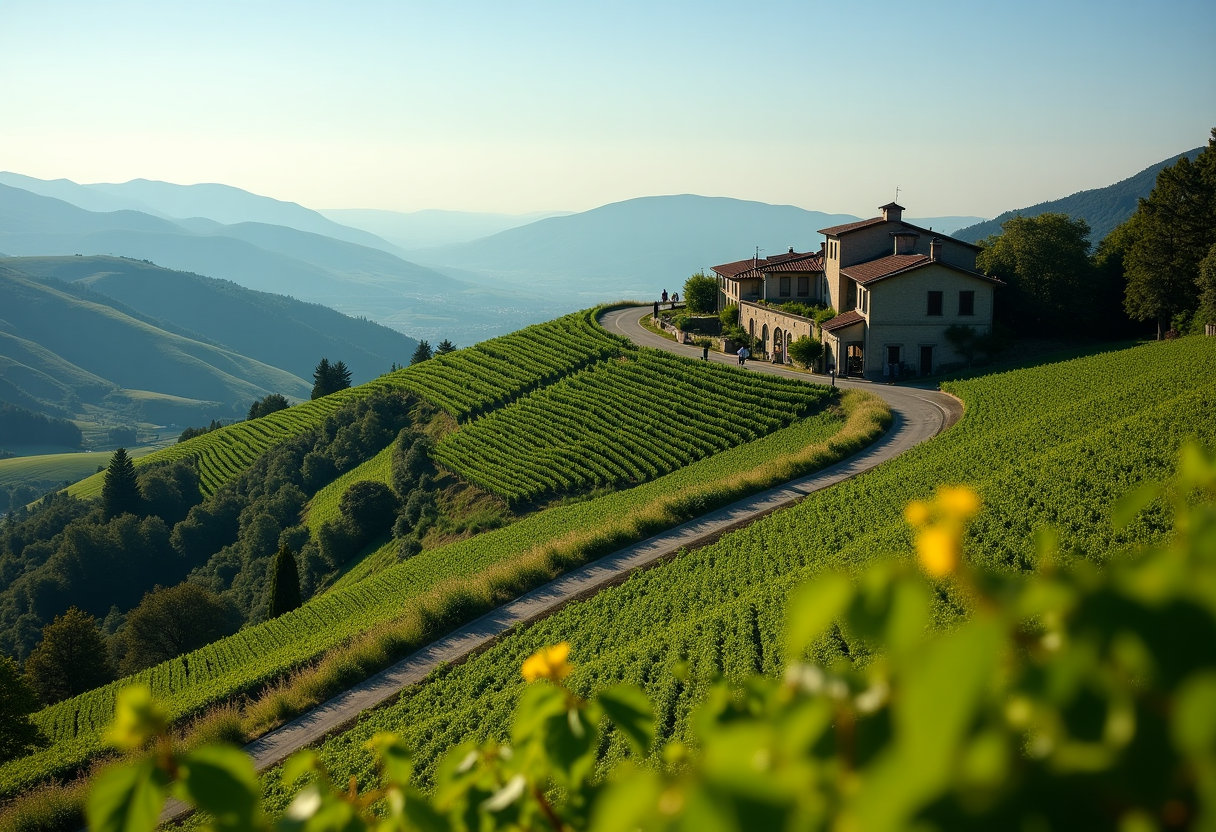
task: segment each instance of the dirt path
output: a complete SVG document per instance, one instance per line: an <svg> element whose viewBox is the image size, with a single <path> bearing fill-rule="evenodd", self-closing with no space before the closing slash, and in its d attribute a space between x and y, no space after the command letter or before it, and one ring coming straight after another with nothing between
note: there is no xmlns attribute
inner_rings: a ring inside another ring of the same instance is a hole
<svg viewBox="0 0 1216 832"><path fill-rule="evenodd" d="M550 615L564 605L626 579L633 570L650 566L686 548L705 544L731 530L747 524L816 492L870 469L935 436L958 420L963 409L956 399L936 391L846 381L839 386L861 386L889 402L896 416L890 430L868 448L837 464L744 499L579 567L450 633L381 672L244 747L259 771L277 764L291 754L353 723L360 713L394 698L403 689L422 680L440 664L458 662L490 644L516 626ZM622 334L641 345L658 347L688 357L700 357L700 349L678 345L640 327L638 306L606 313L600 321L611 331ZM746 365L752 370L790 376L806 381L822 379L757 362ZM169 821L186 813L186 805L171 800L160 820ZM719 355L712 360L736 364L734 357Z"/></svg>

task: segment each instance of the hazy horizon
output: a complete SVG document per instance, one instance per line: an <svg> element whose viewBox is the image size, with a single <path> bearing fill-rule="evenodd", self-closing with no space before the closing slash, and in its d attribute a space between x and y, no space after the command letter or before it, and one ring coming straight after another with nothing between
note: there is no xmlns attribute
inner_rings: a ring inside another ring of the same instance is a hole
<svg viewBox="0 0 1216 832"><path fill-rule="evenodd" d="M39 178L110 184L140 178L186 184L217 182L316 209L447 210L514 215L587 209L640 196L693 193L865 216L896 193L912 215L992 215L1110 183L1205 142L1216 116L1216 5L1196 1L1063 4L876 3L843 7L820 3L710 4L314 4L9 2L0 6L9 74L0 88L0 168Z"/></svg>

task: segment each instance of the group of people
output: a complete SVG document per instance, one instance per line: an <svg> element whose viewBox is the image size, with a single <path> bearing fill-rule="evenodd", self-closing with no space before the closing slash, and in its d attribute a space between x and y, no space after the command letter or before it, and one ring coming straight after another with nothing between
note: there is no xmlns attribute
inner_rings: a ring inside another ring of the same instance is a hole
<svg viewBox="0 0 1216 832"><path fill-rule="evenodd" d="M661 296L661 302L666 303L671 302L673 309L675 304L680 301L678 292L670 294L670 298L666 289L663 289Z"/></svg>

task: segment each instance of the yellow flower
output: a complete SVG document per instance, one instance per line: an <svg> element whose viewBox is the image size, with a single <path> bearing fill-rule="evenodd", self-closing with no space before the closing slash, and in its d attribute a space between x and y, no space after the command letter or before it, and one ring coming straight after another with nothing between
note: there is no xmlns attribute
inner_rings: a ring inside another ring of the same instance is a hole
<svg viewBox="0 0 1216 832"><path fill-rule="evenodd" d="M977 514L980 508L980 499L974 490L966 486L943 486L938 489L936 500L937 504L945 514L961 520L969 519Z"/></svg>
<svg viewBox="0 0 1216 832"><path fill-rule="evenodd" d="M961 538L961 529L938 525L927 528L918 533L916 544L918 561L926 573L933 577L942 577L955 571L960 563L962 551Z"/></svg>
<svg viewBox="0 0 1216 832"><path fill-rule="evenodd" d="M927 502L919 500L914 500L908 504L905 510L905 520L911 525L917 527L927 524L931 515L931 507Z"/></svg>
<svg viewBox="0 0 1216 832"><path fill-rule="evenodd" d="M567 641L542 649L527 659L522 666L522 673L526 681L533 682L543 678L558 683L572 672L572 667L567 661L570 650L570 645Z"/></svg>

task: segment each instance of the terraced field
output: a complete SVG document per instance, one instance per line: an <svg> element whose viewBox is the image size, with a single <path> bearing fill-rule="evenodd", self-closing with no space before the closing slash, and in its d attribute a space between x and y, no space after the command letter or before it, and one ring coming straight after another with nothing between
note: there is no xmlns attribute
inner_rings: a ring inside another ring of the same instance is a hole
<svg viewBox="0 0 1216 832"><path fill-rule="evenodd" d="M505 638L491 648L403 695L396 705L366 715L354 729L325 743L319 750L335 779L369 775L370 758L362 743L377 731L392 730L407 738L424 785L441 753L465 739L506 739L515 702L522 689L521 661L543 645L571 641L574 689L584 694L622 680L642 685L656 704L660 742L685 736L690 712L715 674L780 673L784 601L790 587L827 568L855 568L884 553L910 553L910 537L901 512L909 500L927 498L940 483L968 483L982 495L985 509L970 529L967 552L982 563L1000 569L1033 568L1034 529L1047 524L1059 530L1062 547L1100 553L1165 535L1170 525L1164 505L1156 505L1133 524L1116 533L1108 522L1113 501L1142 482L1169 477L1182 442L1195 440L1216 448L1216 386L1195 369L1216 363L1216 339L1195 337L949 384L967 405L963 421L945 434L880 467L699 549L648 571ZM288 798L273 771L262 781L273 806L283 806ZM935 611L943 623L957 614L959 599L945 598ZM826 661L852 646L844 633L818 657ZM621 753L624 744L618 736L605 747L609 759Z"/></svg>
<svg viewBox="0 0 1216 832"><path fill-rule="evenodd" d="M829 389L714 364L688 361L653 350L640 350L597 365L526 396L449 435L436 449L434 459L464 479L514 503L535 501L553 495L645 482L705 457L776 430L819 407L831 395Z"/></svg>
<svg viewBox="0 0 1216 832"><path fill-rule="evenodd" d="M594 323L594 310L576 313L385 375L369 383L280 411L257 420L234 424L145 456L138 464L194 456L198 461L201 488L206 497L244 471L268 448L319 426L330 413L381 388L407 389L461 418L486 410L566 374L619 353L623 342ZM71 486L68 492L80 497L99 496L103 477L99 473Z"/></svg>

